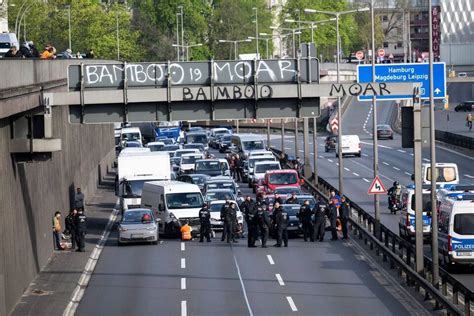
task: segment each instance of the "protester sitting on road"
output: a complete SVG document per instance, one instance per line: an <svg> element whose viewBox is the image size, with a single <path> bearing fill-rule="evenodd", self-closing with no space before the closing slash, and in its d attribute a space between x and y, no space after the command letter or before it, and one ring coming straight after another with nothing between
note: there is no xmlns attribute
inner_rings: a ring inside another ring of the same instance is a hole
<svg viewBox="0 0 474 316"><path fill-rule="evenodd" d="M18 51L16 46L12 46L5 55L5 58L20 58L22 57L20 52Z"/></svg>
<svg viewBox="0 0 474 316"><path fill-rule="evenodd" d="M191 228L188 223L187 221L181 228L180 230L182 235L181 239L184 241L191 240L192 238L191 232Z"/></svg>
<svg viewBox="0 0 474 316"><path fill-rule="evenodd" d="M55 53L56 55L56 50L52 45L48 44L45 48L45 50L41 53L40 58L43 59L54 59L56 58Z"/></svg>

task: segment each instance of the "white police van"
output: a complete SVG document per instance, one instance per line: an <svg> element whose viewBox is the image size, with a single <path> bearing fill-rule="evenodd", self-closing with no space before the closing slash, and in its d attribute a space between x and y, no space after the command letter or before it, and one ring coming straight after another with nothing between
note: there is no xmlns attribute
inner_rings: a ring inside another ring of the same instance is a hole
<svg viewBox="0 0 474 316"><path fill-rule="evenodd" d="M400 213L399 224L399 236L409 241L415 236L415 205L416 201L415 196L415 185L408 185L406 189L403 189L402 194L402 209ZM431 193L429 185L424 185L422 191L423 196L422 198L423 220L423 237L431 237Z"/></svg>
<svg viewBox="0 0 474 316"><path fill-rule="evenodd" d="M436 163L436 183L442 188L450 184L459 184L459 173L458 169L457 164L453 163ZM423 184L431 184L431 163L422 163L422 174Z"/></svg>
<svg viewBox="0 0 474 316"><path fill-rule="evenodd" d="M474 184L449 184L447 185L446 185L441 189L437 191L437 198L439 204L444 198L455 193L469 193L469 192L474 194Z"/></svg>
<svg viewBox="0 0 474 316"><path fill-rule="evenodd" d="M452 193L445 196L440 204L438 224L439 228L438 236L439 252L441 262L447 267L451 267L459 265L470 265L474 264L474 193L468 192L462 193Z"/></svg>

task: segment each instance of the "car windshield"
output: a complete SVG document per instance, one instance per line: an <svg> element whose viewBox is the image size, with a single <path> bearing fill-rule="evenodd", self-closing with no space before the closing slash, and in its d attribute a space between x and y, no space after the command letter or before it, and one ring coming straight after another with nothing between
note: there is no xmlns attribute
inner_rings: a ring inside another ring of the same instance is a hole
<svg viewBox="0 0 474 316"><path fill-rule="evenodd" d="M300 208L300 206L298 205L283 205L284 210L288 213L289 216L296 216Z"/></svg>
<svg viewBox="0 0 474 316"><path fill-rule="evenodd" d="M275 194L282 195L287 195L291 194L295 192L296 194L300 194L302 193L300 189L295 187L290 187L292 188L276 188L274 191Z"/></svg>
<svg viewBox="0 0 474 316"><path fill-rule="evenodd" d="M186 135L186 143L199 143L203 144L207 142L207 136L204 134L191 134Z"/></svg>
<svg viewBox="0 0 474 316"><path fill-rule="evenodd" d="M456 214L454 217L454 232L461 235L474 235L474 214Z"/></svg>
<svg viewBox="0 0 474 316"><path fill-rule="evenodd" d="M233 196L232 191L228 190L224 191L215 191L207 192L206 196L206 200L208 201L215 200L224 200L229 199L227 200L233 199Z"/></svg>
<svg viewBox="0 0 474 316"><path fill-rule="evenodd" d="M271 164L256 164L255 167L255 173L265 173L266 171L273 170L278 170L280 169L278 164L273 163Z"/></svg>
<svg viewBox="0 0 474 316"><path fill-rule="evenodd" d="M211 183L208 183L207 186L207 190L218 189L231 189L234 191L235 191L234 188L235 187L233 183L231 182L215 182Z"/></svg>
<svg viewBox="0 0 474 316"><path fill-rule="evenodd" d="M437 179L436 177L436 182L450 182L455 181L457 180L456 175L456 171L454 167L436 167L436 173ZM431 181L431 167L428 167L426 171L426 177L427 181Z"/></svg>
<svg viewBox="0 0 474 316"><path fill-rule="evenodd" d="M169 145L173 144L173 140L169 138L164 139L160 140L162 142L166 145Z"/></svg>
<svg viewBox="0 0 474 316"><path fill-rule="evenodd" d="M210 212L220 212L222 208L222 206L226 203L214 203L216 204L211 204L209 207Z"/></svg>
<svg viewBox="0 0 474 316"><path fill-rule="evenodd" d="M264 142L260 140L256 141L243 141L242 144L243 149L246 150L250 151L253 150L261 150L265 149Z"/></svg>
<svg viewBox="0 0 474 316"><path fill-rule="evenodd" d="M202 170L211 171L221 171L219 161L198 161L197 163L196 161L196 166L195 170L198 171Z"/></svg>
<svg viewBox="0 0 474 316"><path fill-rule="evenodd" d="M195 208L200 208L203 204L203 200L201 194L196 192L192 192L188 193L174 193L166 194L166 202L168 209L174 209Z"/></svg>
<svg viewBox="0 0 474 316"><path fill-rule="evenodd" d="M122 218L122 223L149 223L153 221L153 215L151 211L149 210L128 210L130 211L125 211Z"/></svg>
<svg viewBox="0 0 474 316"><path fill-rule="evenodd" d="M165 145L163 148L164 151L175 151L179 149L179 145Z"/></svg>
<svg viewBox="0 0 474 316"><path fill-rule="evenodd" d="M138 133L122 133L122 137L121 135L122 140L140 140L140 134Z"/></svg>
<svg viewBox="0 0 474 316"><path fill-rule="evenodd" d="M309 201L309 205L312 210L316 204L316 202L314 198L312 197L301 197L297 196L299 204L302 205L305 203L303 202L307 200Z"/></svg>
<svg viewBox="0 0 474 316"><path fill-rule="evenodd" d="M150 145L146 146L151 149L149 150L153 152L158 151L162 151L164 147L165 146L160 144L158 145Z"/></svg>
<svg viewBox="0 0 474 316"><path fill-rule="evenodd" d="M231 133L227 130L216 130L218 131L214 131L214 135L218 136L217 135L229 134Z"/></svg>
<svg viewBox="0 0 474 316"><path fill-rule="evenodd" d="M204 150L204 148L202 144L185 144L184 148L186 149L190 148L188 149L198 149L202 151Z"/></svg>
<svg viewBox="0 0 474 316"><path fill-rule="evenodd" d="M202 184L200 185L205 184L206 180L206 177L200 176L195 176L191 175L192 180L193 178L193 184L199 184L197 185Z"/></svg>
<svg viewBox="0 0 474 316"><path fill-rule="evenodd" d="M377 128L379 130L390 130L390 126L386 125L378 125Z"/></svg>
<svg viewBox="0 0 474 316"><path fill-rule="evenodd" d="M137 148L142 147L140 143L136 142L127 142L126 145L126 147L133 148Z"/></svg>
<svg viewBox="0 0 474 316"><path fill-rule="evenodd" d="M195 153L195 151L193 150L185 150L181 151L177 151L176 150L175 155L174 157L179 158L184 154Z"/></svg>
<svg viewBox="0 0 474 316"><path fill-rule="evenodd" d="M249 159L249 163L248 164L250 168L254 168L256 162L266 161L273 160L273 158L271 157L255 157L257 158Z"/></svg>
<svg viewBox="0 0 474 316"><path fill-rule="evenodd" d="M202 157L190 156L185 156L181 157L181 164L194 164L196 160L200 159Z"/></svg>
<svg viewBox="0 0 474 316"><path fill-rule="evenodd" d="M422 204L422 209L424 212L429 211L431 211L431 197L430 193L423 193ZM412 198L411 205L411 209L414 210L416 209L416 197L413 193Z"/></svg>
<svg viewBox="0 0 474 316"><path fill-rule="evenodd" d="M125 193L125 198L141 197L144 184L147 181L152 181L150 180L134 180L132 181L127 181L124 183L125 187L124 191Z"/></svg>
<svg viewBox="0 0 474 316"><path fill-rule="evenodd" d="M0 42L0 49L4 49L9 48L11 47L10 43L4 42Z"/></svg>
<svg viewBox="0 0 474 316"><path fill-rule="evenodd" d="M269 182L273 184L279 185L296 184L297 182L297 177L295 173L274 173L269 176Z"/></svg>

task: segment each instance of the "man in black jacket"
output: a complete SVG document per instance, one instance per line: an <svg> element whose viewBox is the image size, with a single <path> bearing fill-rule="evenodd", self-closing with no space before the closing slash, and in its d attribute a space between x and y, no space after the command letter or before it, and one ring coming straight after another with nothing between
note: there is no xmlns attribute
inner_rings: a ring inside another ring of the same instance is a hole
<svg viewBox="0 0 474 316"><path fill-rule="evenodd" d="M329 200L328 212L329 214L330 225L332 237L331 240L333 241L338 240L337 231L337 210L336 205L335 205L333 200Z"/></svg>
<svg viewBox="0 0 474 316"><path fill-rule="evenodd" d="M276 202L274 208L273 214L277 232L277 243L273 246L277 247L281 247L283 241L285 247L288 247L288 233L287 229L289 217L288 214L278 202Z"/></svg>
<svg viewBox="0 0 474 316"><path fill-rule="evenodd" d="M200 238L199 242L203 242L204 238L206 238L207 242L211 242L210 235L211 226L210 217L210 212L208 208L207 204L204 204L199 212L200 226Z"/></svg>
<svg viewBox="0 0 474 316"><path fill-rule="evenodd" d="M286 200L286 204L299 204L298 198L296 196L296 192L292 192L291 197L290 197Z"/></svg>
<svg viewBox="0 0 474 316"><path fill-rule="evenodd" d="M77 252L84 252L85 250L85 236L87 232L87 219L84 213L83 209L79 209L76 217L75 224L76 231L77 245Z"/></svg>
<svg viewBox="0 0 474 316"><path fill-rule="evenodd" d="M313 211L314 215L314 238L315 240L319 240L321 242L324 240L326 221L327 206L325 202L324 201L320 199L318 203L316 205Z"/></svg>
<svg viewBox="0 0 474 316"><path fill-rule="evenodd" d="M262 248L267 248L266 243L268 239L269 230L270 224L270 220L266 206L262 205L258 205L257 208L256 217L262 240Z"/></svg>
<svg viewBox="0 0 474 316"><path fill-rule="evenodd" d="M235 243L239 242L235 239L235 232L237 221L237 211L235 202L231 201L226 209L225 214L225 219L224 223L226 232L227 234L227 244L228 242L229 244L231 240Z"/></svg>
<svg viewBox="0 0 474 316"><path fill-rule="evenodd" d="M344 239L348 239L348 233L347 224L349 219L350 213L350 206L348 202L347 201L345 196L344 195L341 199L341 206L339 210L340 214L340 219L342 228L343 238Z"/></svg>
<svg viewBox="0 0 474 316"><path fill-rule="evenodd" d="M221 241L224 241L228 235L226 221L227 211L229 207L229 202L230 201L226 200L225 204L222 206L220 214L220 218L223 223L223 230L222 234Z"/></svg>
<svg viewBox="0 0 474 316"><path fill-rule="evenodd" d="M247 225L248 233L248 247L256 247L255 244L256 240L258 237L258 228L256 220L256 217L257 207L261 206L261 203L259 202L255 205L254 206L253 201L250 200L245 207L245 217ZM243 204L247 202L246 200Z"/></svg>
<svg viewBox="0 0 474 316"><path fill-rule="evenodd" d="M74 207L74 210L73 208L65 219L65 224L67 233L70 235L71 241L71 249L75 249L76 247L76 231L75 222L77 214L77 211Z"/></svg>
<svg viewBox="0 0 474 316"><path fill-rule="evenodd" d="M304 241L307 242L309 237L311 242L314 242L313 229L313 227L311 219L312 215L312 211L309 205L309 200L305 200L303 205L301 207L297 215L302 225Z"/></svg>

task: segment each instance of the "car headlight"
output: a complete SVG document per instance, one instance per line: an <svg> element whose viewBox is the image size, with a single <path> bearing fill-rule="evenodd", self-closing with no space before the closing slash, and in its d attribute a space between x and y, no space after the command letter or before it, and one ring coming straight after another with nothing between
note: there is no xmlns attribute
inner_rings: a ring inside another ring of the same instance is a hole
<svg viewBox="0 0 474 316"><path fill-rule="evenodd" d="M148 227L147 230L152 231L156 230L158 228L155 226L151 226L153 227Z"/></svg>
<svg viewBox="0 0 474 316"><path fill-rule="evenodd" d="M127 231L127 228L121 226L117 227L120 229L118 230L124 232Z"/></svg>

